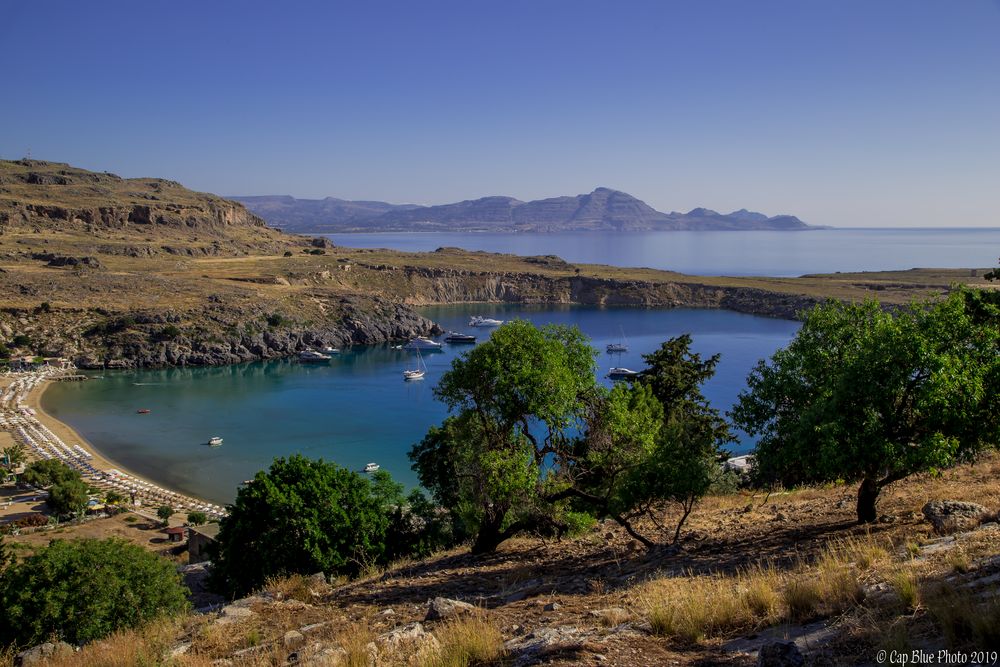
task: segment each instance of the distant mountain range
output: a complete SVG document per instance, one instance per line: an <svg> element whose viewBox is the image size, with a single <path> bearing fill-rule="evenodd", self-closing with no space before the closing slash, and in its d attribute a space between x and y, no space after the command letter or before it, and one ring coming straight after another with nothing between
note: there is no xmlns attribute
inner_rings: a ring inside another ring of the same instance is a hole
<svg viewBox="0 0 1000 667"><path fill-rule="evenodd" d="M306 233L432 231L506 231L551 232L561 231L802 230L815 228L790 215L769 216L743 209L726 214L703 208L696 208L686 213L677 212L663 213L627 193L601 187L588 194L550 198L525 202L509 197L495 196L436 206L398 205L374 201L350 201L329 197L320 200L298 199L288 196L238 196L229 198L240 202L271 225L289 232Z"/></svg>

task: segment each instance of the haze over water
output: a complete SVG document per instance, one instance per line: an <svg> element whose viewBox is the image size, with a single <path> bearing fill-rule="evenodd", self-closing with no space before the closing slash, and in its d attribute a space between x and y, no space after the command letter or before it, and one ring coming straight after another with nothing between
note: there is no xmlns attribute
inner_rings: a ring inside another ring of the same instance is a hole
<svg viewBox="0 0 1000 667"><path fill-rule="evenodd" d="M469 347L444 345L444 351L423 354L428 372L423 381L404 382L400 372L415 363L412 353L381 346L351 348L324 365L302 364L292 360L272 361L217 368L185 368L103 373L103 378L81 383L55 383L44 395L45 410L74 427L102 453L127 468L154 481L215 502L231 502L238 484L269 464L274 457L297 453L333 461L355 470L372 460L409 487L418 483L405 453L447 414L444 406L433 397L432 390L455 356ZM798 323L717 310L649 310L559 306L462 305L427 308L423 312L447 329L477 333L482 341L490 331L466 327L470 314L491 315L505 320L519 317L542 323L576 324L593 339L601 377L614 365L642 369L641 355L655 350L662 341L685 332L693 333L695 350L703 355L722 354L717 374L704 389L713 406L725 410L734 402L752 365L788 342L798 328ZM604 353L606 344L619 341L623 330L631 350L621 356ZM203 443L216 434L225 438L223 446L212 449ZM733 451L746 451L753 444L745 435ZM137 415L138 408L150 408L151 414Z"/></svg>
<svg viewBox="0 0 1000 667"><path fill-rule="evenodd" d="M602 264L626 267L646 267L697 275L760 276L795 276L814 273L903 270L913 268L981 268L994 266L1000 253L1000 228L845 229L799 231L756 231L626 232L508 233L410 233L326 234L335 244L366 248L390 248L407 251L428 251L450 246L466 249L523 255L557 255L568 262Z"/></svg>

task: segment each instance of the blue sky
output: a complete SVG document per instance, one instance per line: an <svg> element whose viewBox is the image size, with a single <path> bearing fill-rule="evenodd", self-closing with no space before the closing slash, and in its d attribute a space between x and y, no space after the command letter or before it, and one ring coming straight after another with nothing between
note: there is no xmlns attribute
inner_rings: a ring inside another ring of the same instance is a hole
<svg viewBox="0 0 1000 667"><path fill-rule="evenodd" d="M219 194L287 194L430 204L500 194L526 199L581 193L602 185L624 190L665 211L704 206L724 211L745 207L770 214L793 213L812 223L842 226L1000 226L1000 2L986 0L938 1L625 1L555 0L354 2L79 2L7 0L0 4L0 42L4 50L0 94L0 157L17 159L25 154L130 176L161 176Z"/></svg>

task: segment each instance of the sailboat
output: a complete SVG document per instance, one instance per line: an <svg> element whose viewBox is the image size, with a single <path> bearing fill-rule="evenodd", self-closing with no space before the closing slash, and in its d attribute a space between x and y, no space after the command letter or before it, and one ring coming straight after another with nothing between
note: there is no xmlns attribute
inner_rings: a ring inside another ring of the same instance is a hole
<svg viewBox="0 0 1000 667"><path fill-rule="evenodd" d="M418 380L423 379L426 372L426 367L422 359L419 349L417 349L417 368L404 370L403 375L405 381Z"/></svg>
<svg viewBox="0 0 1000 667"><path fill-rule="evenodd" d="M623 327L620 327L621 333L620 341L616 343L609 343L606 347L607 353L620 353L627 352L629 348L628 347L624 332Z"/></svg>

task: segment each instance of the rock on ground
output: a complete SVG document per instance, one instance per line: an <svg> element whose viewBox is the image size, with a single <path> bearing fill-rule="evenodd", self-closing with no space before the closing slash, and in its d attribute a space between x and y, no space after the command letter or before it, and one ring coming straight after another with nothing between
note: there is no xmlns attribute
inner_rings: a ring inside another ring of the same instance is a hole
<svg viewBox="0 0 1000 667"><path fill-rule="evenodd" d="M974 529L989 515L989 510L985 507L976 503L948 500L935 500L926 503L922 509L923 515L932 525L936 533L944 535L956 532Z"/></svg>
<svg viewBox="0 0 1000 667"><path fill-rule="evenodd" d="M471 604L457 600L439 597L429 601L425 621L441 620L451 618L457 616L474 612L477 608Z"/></svg>

